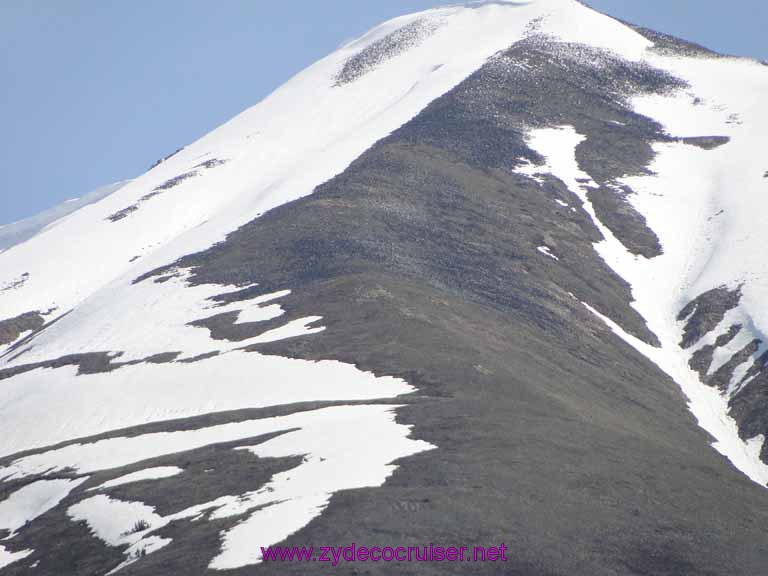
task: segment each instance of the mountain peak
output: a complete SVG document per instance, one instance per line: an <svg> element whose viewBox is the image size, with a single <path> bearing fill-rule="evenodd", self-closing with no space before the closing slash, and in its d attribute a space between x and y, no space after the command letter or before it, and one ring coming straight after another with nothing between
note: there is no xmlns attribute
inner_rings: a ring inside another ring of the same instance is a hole
<svg viewBox="0 0 768 576"><path fill-rule="evenodd" d="M702 574L744 576L764 572L768 517L768 270L763 253L768 237L759 208L768 189L761 137L768 131L768 69L750 61L721 57L671 37L633 28L574 1L538 0L529 2L484 2L438 8L387 21L309 67L253 107L139 175L0 253L0 566L1 574L202 574L215 569L325 575L322 562L267 563L260 549L270 546L489 546L504 542L511 552L503 571L524 574ZM405 571L430 575L449 566L415 562ZM367 563L360 570L391 574L388 563Z"/></svg>

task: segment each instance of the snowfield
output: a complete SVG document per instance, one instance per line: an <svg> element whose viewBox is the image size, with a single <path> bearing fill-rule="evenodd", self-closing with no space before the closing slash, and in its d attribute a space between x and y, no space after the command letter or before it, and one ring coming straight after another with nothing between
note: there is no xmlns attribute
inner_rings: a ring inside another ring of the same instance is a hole
<svg viewBox="0 0 768 576"><path fill-rule="evenodd" d="M632 286L634 305L663 344L656 349L629 335L611 319L592 311L681 385L701 426L716 438L714 447L757 483L768 484L768 468L758 457L765 438L740 439L735 422L727 416L727 397L705 385L688 365L689 353L679 347L682 325L675 319L683 306L710 288L742 286L742 301L697 348L711 342L737 320L745 331L715 357L712 371L755 337L768 343L768 267L764 255L768 232L758 207L768 191L763 135L768 133L768 113L760 96L768 93L768 68L746 60L663 56L651 50L653 43L625 25L571 0L482 1L426 11L388 21L306 69L261 102L135 179L115 187L51 224L36 225L31 236L0 253L0 287L0 320L39 310L51 324L16 347L0 348L0 371L82 354L108 353L115 370L81 375L76 366L36 367L3 380L0 389L0 457L10 457L0 469L0 482L27 479L30 483L0 502L0 529L9 530L8 544L19 529L74 494L79 498L66 512L109 546L124 547L125 559L113 572L173 542L152 532L183 518L215 519L247 514L244 520L221 534L222 547L209 566L222 571L261 562L259 547L279 543L322 513L334 492L382 485L394 471L398 460L436 447L410 436L410 428L395 421L397 405L379 403L416 390L402 379L372 374L336 361L311 362L244 351L250 345L292 338L323 337L323 309L301 318L289 317L280 302L301 285L223 305L213 298L243 290L247 286L191 285L189 270L176 270L170 278L135 281L140 276L223 240L227 234L274 208L304 196L345 169L367 149L421 112L428 104L455 87L499 51L533 34L613 51L625 60L646 62L689 82L690 88L671 95L635 98L633 109L658 121L674 136L729 136L731 142L711 151L679 143L657 144L653 175L620 180L636 192L629 200L660 238L664 254L650 259L631 255L599 219L586 194L594 180L579 167L574 150L584 137L569 126L538 127L528 132L529 145L547 159L544 166L527 165L517 170L530 178L549 171L578 196L605 239L594 247L610 266ZM301 464L242 494L226 495L165 517L146 504L112 499L108 489L128 483L184 477L179 467L153 467L118 477L82 494L76 490L92 474L223 442L241 442L237 449L259 458L301 457ZM325 401L341 405L190 430L123 435L121 429L221 412ZM238 324L279 323L239 343L213 339L208 329L189 324L224 312L236 313ZM12 552L0 545L0 567L23 560L32 550ZM547 266L561 266L557 254L544 244L537 249ZM734 383L766 348L764 344L734 375ZM172 361L153 363L145 360L167 352L177 354ZM340 77L346 63L357 56L353 71ZM253 437L277 432L276 436L254 445ZM404 38L402 49L390 49Z"/></svg>
<svg viewBox="0 0 768 576"><path fill-rule="evenodd" d="M35 216L13 223L0 226L0 253L31 238L45 230L56 225L70 214L90 204L97 202L128 184L131 181L123 181L101 187L79 198L70 199Z"/></svg>
<svg viewBox="0 0 768 576"><path fill-rule="evenodd" d="M4 501L0 502L0 529L8 530L11 534L7 539L12 539L16 531L30 521L40 516L57 505L76 487L84 482L89 477L85 476L74 480L61 479L47 480L40 480L27 485L12 493Z"/></svg>
<svg viewBox="0 0 768 576"><path fill-rule="evenodd" d="M605 261L632 286L634 305L663 344L660 350L644 344L601 315L614 331L655 363L680 384L700 425L717 439L714 446L748 476L763 486L768 485L768 466L758 457L765 438L740 439L736 424L728 415L728 397L701 383L699 375L688 366L689 353L680 348L683 326L676 318L685 305L706 291L723 286L741 288L742 300L692 352L710 343L736 323L744 327L729 345L716 350L710 374L755 338L764 343L735 370L728 390L732 394L750 366L766 351L768 328L768 267L763 256L768 237L760 212L754 209L768 191L768 180L764 178L763 136L768 130L768 118L761 95L768 93L768 69L757 62L735 59L672 57L648 53L644 60L688 82L691 88L674 94L636 97L632 103L634 110L660 122L669 134L680 137L728 136L731 141L711 151L680 142L656 144L651 176L626 177L614 183L627 185L636 192L629 199L660 239L664 254L649 259L631 254L598 218L585 192L596 185L577 165L575 147L584 139L569 126L534 129L528 135L530 146L546 158L546 166L525 165L517 171L532 177L547 171L558 177L578 196L605 239L595 246Z"/></svg>
<svg viewBox="0 0 768 576"><path fill-rule="evenodd" d="M254 510L248 518L223 535L224 548L211 564L214 569L232 569L262 561L259 547L276 544L305 525L327 506L330 496L338 490L378 486L395 470L392 461L433 447L426 442L409 439L409 427L394 424L394 406L361 405L336 407L185 432L152 434L131 438L117 438L28 457L13 463L11 477L54 472L62 462L74 462L78 472L108 469L164 454L169 454L219 442L250 438L276 431L283 431L282 435L257 445L239 447L261 457L302 456L302 462L290 470L275 475L268 484L252 492L222 497L212 502L203 502L167 517L158 516L152 508L139 502L123 502L104 495L93 496L69 508L68 513L73 519L86 521L96 535L111 546L129 545L126 551L128 562L139 547L149 553L171 542L151 540L151 533L175 520L209 514L211 519L232 517ZM130 530L138 523L147 523L138 530ZM141 474L141 478L167 476ZM9 472L0 470L0 476Z"/></svg>

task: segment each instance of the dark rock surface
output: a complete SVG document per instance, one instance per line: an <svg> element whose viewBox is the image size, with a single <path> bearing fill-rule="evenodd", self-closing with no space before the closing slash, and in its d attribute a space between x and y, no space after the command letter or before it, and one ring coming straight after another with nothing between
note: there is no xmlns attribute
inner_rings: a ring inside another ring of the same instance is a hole
<svg viewBox="0 0 768 576"><path fill-rule="evenodd" d="M728 331L718 337L713 345L706 345L695 351L691 356L689 363L690 367L698 372L703 382L706 377L713 359L713 354L716 349L724 346L731 342L740 331L742 326L737 324L730 327Z"/></svg>
<svg viewBox="0 0 768 576"><path fill-rule="evenodd" d="M125 501L138 501L153 507L159 515L173 514L194 505L228 495L259 489L275 474L296 466L301 458L261 459L244 450L233 450L237 446L258 444L276 435L272 434L231 443L214 444L203 448L147 460L141 463L96 474L70 494L54 511L32 521L13 542L14 549L32 549L36 552L24 560L5 569L4 574L29 574L29 565L38 562L33 574L56 576L63 574L94 575L106 573L125 559L121 549L109 547L91 535L87 524L74 522L66 514L66 509L82 498L103 494ZM230 528L242 520L242 515L220 520L205 519L194 522L187 520L154 530L153 535L173 538L173 542L165 548L142 559L141 573L157 570L162 573L205 574L211 551L219 547L219 532ZM159 480L140 481L85 493L106 481L132 472L155 466L174 466L184 469L179 475ZM16 483L12 489L20 488L24 484ZM51 537L61 544L51 545ZM184 566L183 572L177 572L178 566Z"/></svg>
<svg viewBox="0 0 768 576"><path fill-rule="evenodd" d="M759 350L761 342L759 339L754 339L748 344L736 353L724 364L709 377L704 381L710 385L715 386L724 391L728 389L730 383L733 377L735 369Z"/></svg>
<svg viewBox="0 0 768 576"><path fill-rule="evenodd" d="M738 424L741 437L745 439L751 439L761 435L768 438L768 352L764 352L757 357L740 382L736 383L739 388L730 401L730 414ZM761 459L768 464L768 442L765 442L761 451Z"/></svg>
<svg viewBox="0 0 768 576"><path fill-rule="evenodd" d="M439 24L426 18L420 18L398 29L376 41L347 60L336 78L336 86L343 86L355 81L377 66L399 54L421 43L423 39L432 33L438 28Z"/></svg>
<svg viewBox="0 0 768 576"><path fill-rule="evenodd" d="M620 238L625 247L635 254L650 258L657 256L663 252L658 239L654 232L647 227L644 217L631 206L628 199L632 192L626 186L622 186L622 192L602 186L600 188L589 190L588 197L593 204L597 217L615 234Z"/></svg>
<svg viewBox="0 0 768 576"><path fill-rule="evenodd" d="M680 141L687 144L699 147L706 150L713 150L730 142L730 138L725 136L705 136L703 137L689 137L681 138Z"/></svg>
<svg viewBox="0 0 768 576"><path fill-rule="evenodd" d="M9 344L17 340L22 333L29 331L35 331L41 328L46 322L39 311L30 311L12 318L0 320L0 346Z"/></svg>
<svg viewBox="0 0 768 576"><path fill-rule="evenodd" d="M730 402L730 414L738 422L740 435L744 439L752 439L759 435L768 436L768 369L766 369L767 356L763 355L760 360L761 368L758 374L742 387L733 397ZM764 443L761 453L761 460L768 462L768 443Z"/></svg>
<svg viewBox="0 0 768 576"><path fill-rule="evenodd" d="M23 373L42 368L60 368L66 366L78 366L78 374L93 374L109 372L127 366L144 363L161 364L175 361L181 352L165 352L152 355L145 358L123 362L117 361L121 353L103 352L88 352L90 353L74 354L60 357L55 359L25 364L20 364L0 370L0 381L10 378Z"/></svg>
<svg viewBox="0 0 768 576"><path fill-rule="evenodd" d="M720 335L713 345L705 345L692 354L689 365L700 374L702 381L725 392L730 390L732 394L729 400L729 414L736 422L741 438L747 440L762 435L768 439L768 352L759 353L763 344L761 338L755 338L735 353L713 373L708 375L714 351L718 348L727 345L745 327L735 324L725 333ZM678 321L685 321L684 335L680 345L685 348L692 346L719 325L728 311L739 305L742 290L738 287L731 290L724 286L705 292L685 306L678 317ZM753 359L751 364L739 380L735 380L736 369ZM768 464L768 441L762 446L760 458Z"/></svg>
<svg viewBox="0 0 768 576"><path fill-rule="evenodd" d="M683 338L680 343L681 347L688 348L697 342L705 335L715 328L722 320L727 312L737 306L741 298L741 288L730 290L724 286L707 291L693 300L682 309L678 317L678 321L686 321Z"/></svg>

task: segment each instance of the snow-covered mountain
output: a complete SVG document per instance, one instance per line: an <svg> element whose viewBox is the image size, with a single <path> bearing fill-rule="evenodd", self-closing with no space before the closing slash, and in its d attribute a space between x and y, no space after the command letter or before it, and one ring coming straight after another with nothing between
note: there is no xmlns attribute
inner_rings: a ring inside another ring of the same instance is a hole
<svg viewBox="0 0 768 576"><path fill-rule="evenodd" d="M614 20L574 0L480 1L435 9L386 22L310 67L261 102L136 178L52 218L37 219L0 256L0 574L326 573L323 563L263 563L261 545L508 545L507 566L474 565L477 574L758 574L768 566L768 339L768 234L760 208L768 189L768 163L761 140L768 131L768 67L756 61L720 56L701 47ZM414 563L397 567L401 574L463 573L461 565ZM341 573L392 573L392 565L344 565Z"/></svg>
<svg viewBox="0 0 768 576"><path fill-rule="evenodd" d="M12 246L23 242L39 233L47 227L54 225L60 220L83 207L98 201L126 185L130 181L123 181L100 187L79 198L73 198L31 217L8 224L0 225L0 251L4 251Z"/></svg>

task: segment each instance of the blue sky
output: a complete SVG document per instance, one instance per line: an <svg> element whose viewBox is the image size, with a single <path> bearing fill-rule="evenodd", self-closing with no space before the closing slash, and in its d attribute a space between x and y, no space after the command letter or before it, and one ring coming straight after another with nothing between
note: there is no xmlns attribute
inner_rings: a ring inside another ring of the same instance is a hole
<svg viewBox="0 0 768 576"><path fill-rule="evenodd" d="M0 151L4 166L0 174L0 224L22 219L68 198L81 196L99 186L138 175L159 158L192 141L264 97L296 72L384 19L444 3L438 0L297 0L290 2L251 0L1 0L0 5L0 125L2 132ZM768 60L768 41L763 27L768 19L768 3L763 0L587 0L590 5L617 17L698 42L718 51Z"/></svg>

